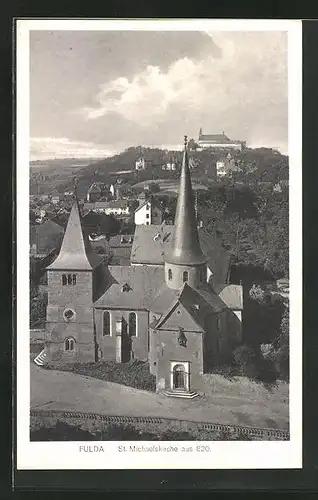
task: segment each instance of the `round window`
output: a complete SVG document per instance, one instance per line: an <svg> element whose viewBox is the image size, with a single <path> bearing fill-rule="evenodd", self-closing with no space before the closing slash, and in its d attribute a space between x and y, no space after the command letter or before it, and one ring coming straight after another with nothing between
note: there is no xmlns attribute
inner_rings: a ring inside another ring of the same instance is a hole
<svg viewBox="0 0 318 500"><path fill-rule="evenodd" d="M63 314L65 320L67 321L71 321L75 316L75 311L71 309L66 309Z"/></svg>

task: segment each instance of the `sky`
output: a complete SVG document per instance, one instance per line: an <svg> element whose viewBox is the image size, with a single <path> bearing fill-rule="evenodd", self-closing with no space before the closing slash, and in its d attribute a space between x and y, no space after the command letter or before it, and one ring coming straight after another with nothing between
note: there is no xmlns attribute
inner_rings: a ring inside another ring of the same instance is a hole
<svg viewBox="0 0 318 500"><path fill-rule="evenodd" d="M184 135L196 139L201 126L204 133L224 133L232 140L245 140L250 147L267 146L288 152L287 36L285 32L271 31L249 32L147 31L30 31L30 160L70 157L104 157L137 145L181 149Z"/></svg>

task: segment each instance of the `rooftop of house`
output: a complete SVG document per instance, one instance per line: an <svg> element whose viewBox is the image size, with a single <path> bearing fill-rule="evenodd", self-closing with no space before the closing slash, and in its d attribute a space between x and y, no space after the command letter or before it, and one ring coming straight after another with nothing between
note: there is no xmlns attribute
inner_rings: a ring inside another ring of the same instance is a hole
<svg viewBox="0 0 318 500"><path fill-rule="evenodd" d="M131 264L146 264L163 265L165 254L171 243L172 239L172 234L174 230L174 225L163 224L159 225L138 225L136 226L131 255ZM205 232L204 227L198 230L200 243L203 253L207 256L208 262L208 266L214 274L213 282L218 283L226 283L230 264L230 257L213 236Z"/></svg>
<svg viewBox="0 0 318 500"><path fill-rule="evenodd" d="M36 234L45 236L58 234L63 234L64 232L63 228L53 220L49 220L39 224L33 225L33 229Z"/></svg>
<svg viewBox="0 0 318 500"><path fill-rule="evenodd" d="M51 197L62 197L65 195L63 194L62 194L55 190L53 190L50 194Z"/></svg>
<svg viewBox="0 0 318 500"><path fill-rule="evenodd" d="M149 203L152 208L161 208L161 206L159 202L156 199L152 198L148 198L150 199L146 199L136 208L135 213L137 212L143 207Z"/></svg>
<svg viewBox="0 0 318 500"><path fill-rule="evenodd" d="M132 247L134 236L133 234L117 234L119 235L111 236L109 239L109 245L111 248L120 247Z"/></svg>
<svg viewBox="0 0 318 500"><path fill-rule="evenodd" d="M91 210L95 208L106 209L117 209L121 208L124 209L128 207L128 200L115 200L111 201L103 201L89 202L84 204L84 209L89 210Z"/></svg>
<svg viewBox="0 0 318 500"><path fill-rule="evenodd" d="M53 222L63 228L65 228L67 224L69 216L69 214L65 214L61 213L62 214L58 214L50 219L51 222Z"/></svg>
<svg viewBox="0 0 318 500"><path fill-rule="evenodd" d="M218 295L227 305L231 309L239 311L243 309L243 288L241 285L233 284L218 284L213 287L215 291Z"/></svg>
<svg viewBox="0 0 318 500"><path fill-rule="evenodd" d="M207 141L217 143L228 143L232 141L223 133L221 134L204 134L200 133L199 136L199 141Z"/></svg>

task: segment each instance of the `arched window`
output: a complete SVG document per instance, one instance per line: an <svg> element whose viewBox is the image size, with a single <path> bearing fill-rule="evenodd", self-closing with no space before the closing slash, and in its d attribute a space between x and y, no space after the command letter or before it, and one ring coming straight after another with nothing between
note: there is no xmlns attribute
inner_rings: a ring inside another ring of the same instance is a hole
<svg viewBox="0 0 318 500"><path fill-rule="evenodd" d="M217 329L219 330L221 326L221 322L220 317L217 317Z"/></svg>
<svg viewBox="0 0 318 500"><path fill-rule="evenodd" d="M168 271L168 279L171 280L172 280L172 271L170 268Z"/></svg>
<svg viewBox="0 0 318 500"><path fill-rule="evenodd" d="M65 340L65 351L74 351L75 349L75 339L71 337L66 339Z"/></svg>
<svg viewBox="0 0 318 500"><path fill-rule="evenodd" d="M76 274L67 274L69 275L63 274L62 277L62 285L76 285Z"/></svg>
<svg viewBox="0 0 318 500"><path fill-rule="evenodd" d="M188 271L184 271L183 274L183 282L187 282L189 277L189 275Z"/></svg>
<svg viewBox="0 0 318 500"><path fill-rule="evenodd" d="M131 312L130 314L129 312L129 336L136 336L137 334L137 317L135 312Z"/></svg>
<svg viewBox="0 0 318 500"><path fill-rule="evenodd" d="M103 316L103 336L110 335L111 333L111 319L110 312L108 311L104 311Z"/></svg>

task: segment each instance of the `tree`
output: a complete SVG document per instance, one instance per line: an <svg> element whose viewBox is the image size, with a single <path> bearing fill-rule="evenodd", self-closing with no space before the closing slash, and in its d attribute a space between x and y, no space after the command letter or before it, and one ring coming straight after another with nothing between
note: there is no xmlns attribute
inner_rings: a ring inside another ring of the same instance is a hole
<svg viewBox="0 0 318 500"><path fill-rule="evenodd" d="M196 151L198 149L199 145L197 144L193 138L191 138L188 142L188 149L191 151Z"/></svg>
<svg viewBox="0 0 318 500"><path fill-rule="evenodd" d="M258 287L253 286L248 297L246 297L244 310L245 332L246 343L259 350L261 344L265 344L272 343L277 336L277 332L279 331L285 307L281 296L265 291L260 291Z"/></svg>
<svg viewBox="0 0 318 500"><path fill-rule="evenodd" d="M258 373L257 366L257 357L254 350L250 347L246 345L243 345L236 348L233 354L235 364L236 364L239 370L240 375L246 376L252 378L256 378Z"/></svg>
<svg viewBox="0 0 318 500"><path fill-rule="evenodd" d="M119 233L120 231L121 226L121 222L116 218L112 215L103 215L100 221L100 230L102 234L109 235L115 235Z"/></svg>
<svg viewBox="0 0 318 500"><path fill-rule="evenodd" d="M107 253L107 251L105 247L105 246L100 245L96 245L94 249L95 253L100 254L102 255Z"/></svg>
<svg viewBox="0 0 318 500"><path fill-rule="evenodd" d="M45 298L40 296L36 296L31 300L30 305L30 327L37 326L43 326L45 322L46 316L46 306L47 304Z"/></svg>
<svg viewBox="0 0 318 500"><path fill-rule="evenodd" d="M160 185L157 183L152 182L152 183L149 184L149 192L152 193L158 193L160 190Z"/></svg>
<svg viewBox="0 0 318 500"><path fill-rule="evenodd" d="M281 378L288 380L289 378L289 306L287 306L283 314L281 322L279 334L276 338L273 343L273 347L274 349L271 355L272 359L276 365L277 370Z"/></svg>

